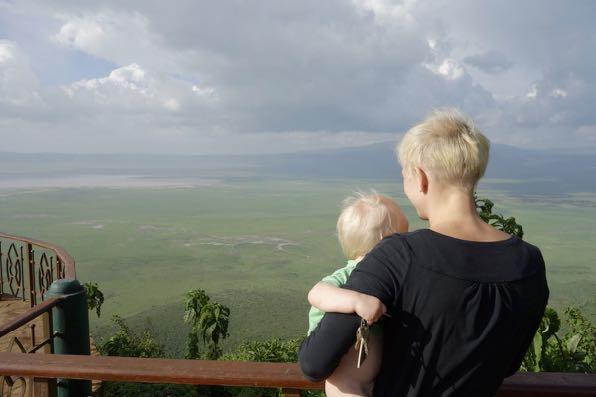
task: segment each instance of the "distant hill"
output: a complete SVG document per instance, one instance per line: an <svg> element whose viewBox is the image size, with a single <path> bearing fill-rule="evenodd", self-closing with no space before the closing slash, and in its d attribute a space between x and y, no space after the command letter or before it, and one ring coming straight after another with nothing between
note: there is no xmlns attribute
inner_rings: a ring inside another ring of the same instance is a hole
<svg viewBox="0 0 596 397"><path fill-rule="evenodd" d="M64 176L92 174L113 175L131 175L156 178L241 178L342 179L347 178L381 180L402 180L395 157L393 143L381 143L368 146L272 155L232 155L210 156L132 154L62 154L46 153L34 154L0 153L0 179L13 178ZM559 194L577 192L596 192L596 155L584 154L572 154L550 150L529 150L496 144L491 147L491 156L485 184L498 183L499 188L522 194Z"/></svg>
<svg viewBox="0 0 596 397"><path fill-rule="evenodd" d="M596 155L580 154L571 154L549 150L527 150L504 145L494 144L491 148L491 157L485 177L489 179L514 180L509 182L499 180L499 187L528 194L534 193L539 194L549 193L553 194L577 192L596 192ZM371 179L401 179L392 142L362 147L289 154L263 157L262 161L267 171L281 175L306 178L322 178L347 177Z"/></svg>

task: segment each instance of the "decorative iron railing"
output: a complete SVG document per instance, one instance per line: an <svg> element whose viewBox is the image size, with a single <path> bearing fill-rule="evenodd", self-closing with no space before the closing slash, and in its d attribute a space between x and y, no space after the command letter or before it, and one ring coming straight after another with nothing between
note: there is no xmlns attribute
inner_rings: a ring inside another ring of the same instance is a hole
<svg viewBox="0 0 596 397"><path fill-rule="evenodd" d="M45 298L45 294L55 280L68 278L75 279L75 262L71 255L62 248L50 243L0 232L0 299L2 305L0 315L4 324L0 324L0 345L4 351L22 353L54 353L54 340L59 335L53 331L52 309L64 300L59 297ZM15 393L22 395L56 395L56 379L26 378L22 376L10 376L3 374L0 377L0 397L11 396ZM6 321L7 314L14 316Z"/></svg>
<svg viewBox="0 0 596 397"><path fill-rule="evenodd" d="M65 278L76 279L74 259L68 252L59 246L41 241L7 234L0 232L0 299L14 298L29 301L30 307L34 307L38 301L43 301L44 295L54 280Z"/></svg>
<svg viewBox="0 0 596 397"><path fill-rule="evenodd" d="M53 332L52 309L65 299L58 297L52 297L20 314L9 322L5 324L0 324L0 338L5 337L10 338L7 348L8 354L15 354L15 345L18 349L17 353L36 353L47 346L47 353L54 353L54 341L55 337L60 335ZM48 396L56 394L56 379L50 379L32 378L28 381L22 374L12 375L0 372L0 397L7 396L12 396L16 388L20 392L21 396L25 396L27 390L36 391L36 393L31 392L29 395L41 395ZM28 324L30 325L30 339L29 343L24 343L18 335L8 335L12 332ZM43 320L44 330L41 341L37 340L36 328L33 322L44 315L48 316ZM7 362L13 363L16 356L12 356Z"/></svg>

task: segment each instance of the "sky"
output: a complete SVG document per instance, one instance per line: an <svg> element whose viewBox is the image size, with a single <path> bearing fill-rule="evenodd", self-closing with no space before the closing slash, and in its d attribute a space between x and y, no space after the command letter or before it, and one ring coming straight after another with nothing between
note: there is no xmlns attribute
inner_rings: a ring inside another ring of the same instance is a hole
<svg viewBox="0 0 596 397"><path fill-rule="evenodd" d="M521 147L596 154L596 1L504 0L419 0L321 0L115 1L54 0L50 1L0 0L0 152L241 154L288 152L392 142L435 108L456 107L468 114L493 142Z"/></svg>

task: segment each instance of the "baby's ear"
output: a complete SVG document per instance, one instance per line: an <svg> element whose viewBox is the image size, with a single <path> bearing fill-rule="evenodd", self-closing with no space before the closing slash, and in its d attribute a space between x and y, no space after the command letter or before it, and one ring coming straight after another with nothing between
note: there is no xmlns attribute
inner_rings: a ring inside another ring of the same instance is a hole
<svg viewBox="0 0 596 397"><path fill-rule="evenodd" d="M405 222L403 227L405 228L404 232L408 232L409 230L409 222L407 218L407 216L406 218L404 214L404 216Z"/></svg>

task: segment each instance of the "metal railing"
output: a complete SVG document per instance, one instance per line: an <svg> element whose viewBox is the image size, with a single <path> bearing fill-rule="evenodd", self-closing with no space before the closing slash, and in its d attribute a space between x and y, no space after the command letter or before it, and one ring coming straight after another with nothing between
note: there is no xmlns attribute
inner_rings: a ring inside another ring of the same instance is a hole
<svg viewBox="0 0 596 397"><path fill-rule="evenodd" d="M5 338L7 350L23 353L54 353L54 340L61 335L53 330L53 309L65 299L58 296L46 299L46 294L55 280L76 278L74 258L64 249L51 243L0 232L0 300L7 304L11 301L27 301L29 309L15 316L0 326L0 338ZM56 379L27 379L21 375L13 376L0 373L0 396L10 395L17 391L24 395L56 395ZM22 327L29 327L21 332Z"/></svg>
<svg viewBox="0 0 596 397"><path fill-rule="evenodd" d="M8 323L0 325L0 338L4 337L21 327L30 323L42 316L47 315L45 323L47 327L46 334L40 342L36 340L35 324L30 324L31 337L30 348L25 345L18 336L12 336L8 345L8 349L9 353L2 352L2 354L11 354L11 358L6 361L9 363L13 362L15 355L20 353L12 353L14 346L18 348L21 353L36 353L46 346L49 348L49 353L54 353L54 338L59 335L53 332L52 309L65 299L61 297L52 297L20 314ZM51 396L56 394L56 379L43 379L33 378L28 381L22 374L11 375L0 371L0 396L11 396L15 387L20 389L22 397L26 394L27 389L36 390L38 395L42 394L44 395Z"/></svg>
<svg viewBox="0 0 596 397"><path fill-rule="evenodd" d="M14 298L29 301L30 307L34 307L38 300L43 301L44 295L54 280L65 278L76 279L75 262L72 256L63 248L50 243L19 236L15 236L0 232L0 299Z"/></svg>

